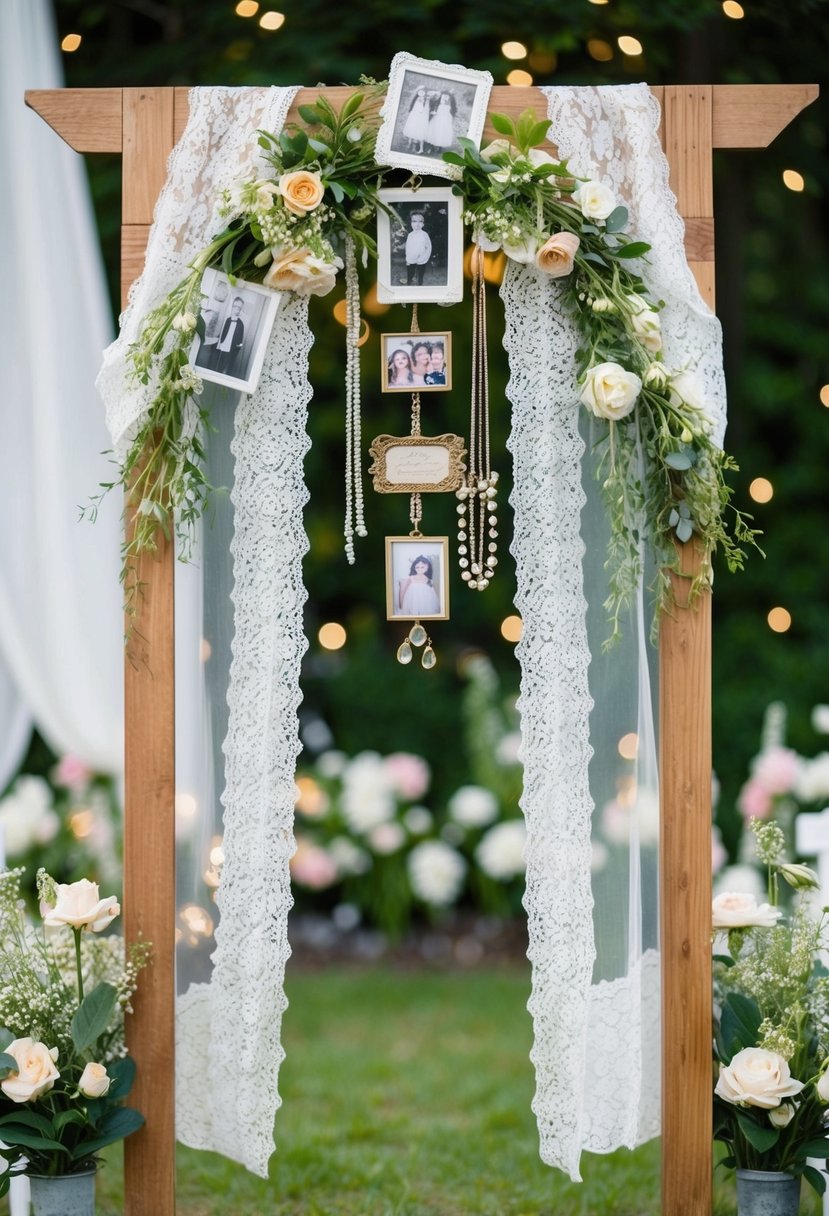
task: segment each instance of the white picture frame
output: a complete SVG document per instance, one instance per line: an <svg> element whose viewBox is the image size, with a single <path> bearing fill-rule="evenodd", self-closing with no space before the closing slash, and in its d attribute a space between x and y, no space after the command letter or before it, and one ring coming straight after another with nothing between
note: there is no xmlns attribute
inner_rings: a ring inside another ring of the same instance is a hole
<svg viewBox="0 0 829 1216"><path fill-rule="evenodd" d="M202 379L238 391L253 393L258 385L268 344L282 296L279 292L237 278L232 282L223 272L209 267L204 273L202 281L201 303L195 336L189 352L190 363Z"/></svg>
<svg viewBox="0 0 829 1216"><path fill-rule="evenodd" d="M451 165L442 160L442 151L462 152L458 137L465 137L480 145L493 78L490 73L417 57L401 51L393 59L390 70L388 94L380 115L383 120L377 136L375 158L377 163L458 180L461 175L460 167Z"/></svg>
<svg viewBox="0 0 829 1216"><path fill-rule="evenodd" d="M381 204L377 211L377 297L379 303L429 303L448 304L460 302L463 298L463 199L447 187L383 188L378 195Z"/></svg>

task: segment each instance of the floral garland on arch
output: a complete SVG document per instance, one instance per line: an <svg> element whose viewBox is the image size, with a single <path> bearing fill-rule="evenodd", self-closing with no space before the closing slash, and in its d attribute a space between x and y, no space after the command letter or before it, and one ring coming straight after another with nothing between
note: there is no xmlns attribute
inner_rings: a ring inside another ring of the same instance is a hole
<svg viewBox="0 0 829 1216"><path fill-rule="evenodd" d="M712 439L713 427L691 368L668 368L661 360L660 302L651 300L639 266L651 247L627 234L628 213L603 183L578 177L539 147L551 125L527 109L517 121L495 114L490 117L499 137L481 150L470 139L458 139L463 154L444 152L443 159L460 172L454 188L464 199L464 218L481 249L495 250L561 281L562 299L581 337L576 370L582 405L605 426L599 472L611 530L608 551L610 645L620 634L620 617L642 581L644 537L653 548L657 570L659 607L672 603L670 572L680 570L679 542L700 539L701 563L689 586L691 602L710 583L712 553L720 548L731 571L743 568L746 544L756 546L757 533L733 503L724 475L738 466ZM220 198L220 212L227 224L193 260L189 274L142 322L138 339L130 348L131 373L143 384L153 383L155 395L116 480L102 487L104 493L117 485L130 490L129 524L122 569L127 611L136 611L138 558L156 547L157 528L177 536L182 557L189 554L195 523L205 509L211 490L203 471L202 433L210 414L197 403L204 384L190 358L204 273L210 267L274 290L306 296L329 294L344 267L350 314L359 306L356 253L364 268L378 251L370 230L386 170L375 162L379 99L387 86L367 81L368 91L355 93L337 113L322 95L314 105L298 108L302 122L277 135L259 132L259 142L273 175L239 183ZM349 315L347 385L349 418L359 372L355 365L359 318ZM357 534L364 534L358 493ZM354 560L348 528L346 552Z"/></svg>

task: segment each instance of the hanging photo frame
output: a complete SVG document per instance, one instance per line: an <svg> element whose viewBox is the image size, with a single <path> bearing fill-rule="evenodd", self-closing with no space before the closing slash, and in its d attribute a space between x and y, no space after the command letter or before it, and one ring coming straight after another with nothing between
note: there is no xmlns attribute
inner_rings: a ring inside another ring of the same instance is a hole
<svg viewBox="0 0 829 1216"><path fill-rule="evenodd" d="M452 385L451 346L451 333L447 331L387 333L381 334L381 391L416 393L450 390Z"/></svg>
<svg viewBox="0 0 829 1216"><path fill-rule="evenodd" d="M480 145L493 78L489 72L449 65L400 52L394 58L391 65L387 98L381 112L383 121L377 136L375 156L378 164L405 168L417 172L455 179L461 176L461 168L443 162L442 154L447 151L462 152L458 137L465 137Z"/></svg>
<svg viewBox="0 0 829 1216"><path fill-rule="evenodd" d="M203 275L200 311L189 356L191 364L201 379L252 394L257 387L274 322L282 297L279 292L237 278L232 282L219 270L207 268Z"/></svg>
<svg viewBox="0 0 829 1216"><path fill-rule="evenodd" d="M386 536L386 568L387 620L442 620L449 618L448 553L448 537L412 536Z"/></svg>
<svg viewBox="0 0 829 1216"><path fill-rule="evenodd" d="M411 435L400 437L382 435L375 437L368 451L374 462L369 469L375 492L386 494L400 492L411 494L433 492L454 492L463 483L465 447L463 438L452 433L434 437Z"/></svg>
<svg viewBox="0 0 829 1216"><path fill-rule="evenodd" d="M462 199L448 187L421 187L416 190L411 188L381 189L378 196L382 205L377 212L377 243L378 249L377 296L379 303L399 303L430 302L444 304L460 302L463 297L463 238Z"/></svg>

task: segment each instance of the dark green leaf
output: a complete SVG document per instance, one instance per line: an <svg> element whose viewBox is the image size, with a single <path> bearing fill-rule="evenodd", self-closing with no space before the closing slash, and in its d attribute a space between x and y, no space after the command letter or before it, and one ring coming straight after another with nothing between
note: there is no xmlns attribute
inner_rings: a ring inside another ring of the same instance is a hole
<svg viewBox="0 0 829 1216"><path fill-rule="evenodd" d="M634 241L619 247L613 252L613 256L622 259L630 259L640 257L647 253L650 249L650 245L645 242L639 241Z"/></svg>
<svg viewBox="0 0 829 1216"><path fill-rule="evenodd" d="M20 1125L38 1130L46 1137L51 1137L53 1133L52 1121L46 1116L32 1110L22 1109L5 1116L0 1122L0 1127L5 1128L6 1125ZM4 1137L0 1135L0 1141Z"/></svg>
<svg viewBox="0 0 829 1216"><path fill-rule="evenodd" d="M820 1196L824 1195L826 1188L826 1176L820 1171L809 1165L806 1165L803 1170L803 1176L810 1184Z"/></svg>
<svg viewBox="0 0 829 1216"><path fill-rule="evenodd" d="M0 1030L0 1051L5 1052L5 1048L13 1041L14 1041L15 1035L5 1027L1 1027Z"/></svg>
<svg viewBox="0 0 829 1216"><path fill-rule="evenodd" d="M749 1116L738 1109L737 1118L740 1128L748 1142L760 1152L764 1152L771 1148L777 1141L779 1137L779 1129L767 1125L762 1127Z"/></svg>
<svg viewBox="0 0 829 1216"><path fill-rule="evenodd" d="M805 1157L811 1157L819 1159L829 1159L829 1140L824 1138L817 1138L798 1146L798 1155Z"/></svg>
<svg viewBox="0 0 829 1216"><path fill-rule="evenodd" d="M762 1015L758 1006L754 1000L741 994L730 993L724 1001L721 1018L722 1037L728 1049L728 1058L722 1061L728 1065L733 1054L745 1047L756 1046Z"/></svg>
<svg viewBox="0 0 829 1216"><path fill-rule="evenodd" d="M111 1100L120 1100L127 1096L131 1089L136 1075L136 1066L134 1060L128 1056L117 1061L106 1069L112 1081L106 1097Z"/></svg>
<svg viewBox="0 0 829 1216"><path fill-rule="evenodd" d="M87 1121L84 1113L78 1109L71 1109L62 1112L55 1116L54 1121L54 1128L59 1132L66 1126L71 1124L84 1125Z"/></svg>
<svg viewBox="0 0 829 1216"><path fill-rule="evenodd" d="M592 251L588 251L579 255L582 259L606 268L608 263L598 254Z"/></svg>
<svg viewBox="0 0 829 1216"><path fill-rule="evenodd" d="M605 224L605 228L608 233L614 233L624 230L628 222L629 216L627 208L623 206L617 206L606 219Z"/></svg>
<svg viewBox="0 0 829 1216"><path fill-rule="evenodd" d="M25 1147L34 1149L40 1152L55 1151L68 1154L69 1150L57 1141L47 1137L39 1135L30 1129L13 1125L3 1125L3 1142L8 1145Z"/></svg>
<svg viewBox="0 0 829 1216"><path fill-rule="evenodd" d="M735 966L735 960L728 955L718 954L713 954L713 961L717 962L728 968Z"/></svg>
<svg viewBox="0 0 829 1216"><path fill-rule="evenodd" d="M111 984L101 983L87 995L72 1020L71 1029L73 1045L79 1053L84 1051L97 1040L102 1033L107 1029L117 1002L117 991Z"/></svg>
<svg viewBox="0 0 829 1216"><path fill-rule="evenodd" d="M505 136L512 136L514 132L514 127L512 121L506 116L496 113L490 114L490 121L492 126L498 134Z"/></svg>
<svg viewBox="0 0 829 1216"><path fill-rule="evenodd" d="M0 1077L5 1078L12 1072L17 1072L19 1069L18 1061L13 1057L3 1052L0 1055Z"/></svg>
<svg viewBox="0 0 829 1216"><path fill-rule="evenodd" d="M136 1131L145 1124L144 1117L137 1111L131 1108L123 1107L117 1109L101 1123L99 1136L83 1142L76 1146L71 1155L73 1160L79 1160L91 1155L107 1145L122 1139Z"/></svg>

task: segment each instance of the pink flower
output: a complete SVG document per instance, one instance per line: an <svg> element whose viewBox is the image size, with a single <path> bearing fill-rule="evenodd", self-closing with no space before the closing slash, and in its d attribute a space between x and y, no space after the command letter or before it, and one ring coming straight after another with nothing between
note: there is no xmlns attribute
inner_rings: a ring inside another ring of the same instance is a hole
<svg viewBox="0 0 829 1216"><path fill-rule="evenodd" d="M68 789L77 794L83 792L87 787L92 775L92 770L77 756L70 754L65 754L59 761L54 771L54 779L55 783Z"/></svg>
<svg viewBox="0 0 829 1216"><path fill-rule="evenodd" d="M760 753L752 765L752 778L763 786L770 795L782 795L792 791L798 779L802 763L796 752L791 749L778 746L774 746Z"/></svg>
<svg viewBox="0 0 829 1216"><path fill-rule="evenodd" d="M738 799L738 807L745 820L753 818L765 819L770 816L772 809L772 796L766 787L755 778L751 778L743 786Z"/></svg>
<svg viewBox="0 0 829 1216"><path fill-rule="evenodd" d="M298 838L296 852L290 862L290 868L293 879L299 884L315 890L322 890L332 885L339 878L336 864L327 852L306 839Z"/></svg>
<svg viewBox="0 0 829 1216"><path fill-rule="evenodd" d="M420 799L429 787L430 771L428 764L419 755L403 752L397 752L386 757L384 764L387 775L396 794L407 802Z"/></svg>

